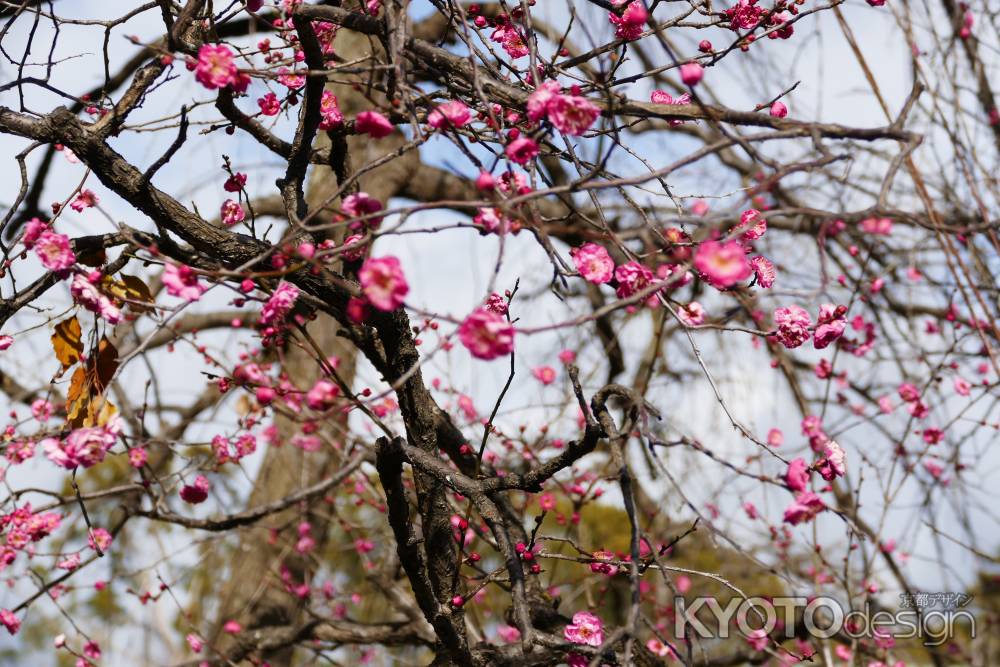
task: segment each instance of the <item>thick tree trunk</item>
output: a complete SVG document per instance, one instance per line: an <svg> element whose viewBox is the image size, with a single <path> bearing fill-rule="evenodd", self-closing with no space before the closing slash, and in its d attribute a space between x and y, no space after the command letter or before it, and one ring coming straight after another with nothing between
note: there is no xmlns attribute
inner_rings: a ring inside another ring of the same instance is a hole
<svg viewBox="0 0 1000 667"><path fill-rule="evenodd" d="M280 577L281 566L288 568L296 584L311 576L311 562L295 553L296 527L301 520L309 520L313 527L313 535L321 547L327 534L329 515L295 508L269 518L268 522L248 529L243 533L229 572L230 576L221 589L214 644L224 650L234 644L234 640L221 633L222 624L231 619L237 620L247 629L294 624L301 618L301 604L285 590ZM282 498L331 474L338 461L329 451L307 453L293 446L269 447L249 500L250 507ZM401 191L419 163L418 153L410 152L362 176L359 180L360 189L384 203ZM323 314L308 326L308 331L326 357L333 355L340 359L339 374L349 386L353 381L357 349L337 334L338 324ZM399 148L406 141L399 133L374 142L367 136L353 136L347 139L348 163L359 167ZM286 353L284 370L298 387L308 387L317 379L319 369L315 359L302 350L290 345ZM377 57L383 53L376 43L365 36L342 29L335 40L336 53L346 61L355 61L373 54ZM321 204L339 188L339 180L330 167L313 167L307 197L310 209ZM327 87L337 96L340 108L347 119L373 106L362 85L358 91L349 85L331 84ZM292 664L292 650L266 656L272 667L284 667ZM339 440L345 431L343 420L338 418L325 425L334 440ZM276 422L282 437L295 433L299 425L279 417ZM272 544L268 539L272 527L282 527L280 538ZM344 235L339 230L333 237L340 243ZM323 214L319 220L329 222L330 214ZM321 134L320 142L329 145L329 139Z"/></svg>

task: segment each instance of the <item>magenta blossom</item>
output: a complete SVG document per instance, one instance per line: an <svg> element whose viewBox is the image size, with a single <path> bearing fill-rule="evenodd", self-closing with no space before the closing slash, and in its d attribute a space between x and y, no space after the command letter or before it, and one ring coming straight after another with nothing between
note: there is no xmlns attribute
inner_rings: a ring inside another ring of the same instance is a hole
<svg viewBox="0 0 1000 667"><path fill-rule="evenodd" d="M210 482L204 475L198 475L192 485L184 485L179 492L180 497L186 502L190 504L197 504L206 501L210 487Z"/></svg>
<svg viewBox="0 0 1000 667"><path fill-rule="evenodd" d="M382 203L365 192L357 192L345 197L342 204L342 209L345 214L352 218L365 216L369 216L383 209ZM381 223L384 217L380 216L372 216L366 218L364 221L351 225L351 229L356 231L364 227L371 229L376 229Z"/></svg>
<svg viewBox="0 0 1000 667"><path fill-rule="evenodd" d="M704 75L704 69L701 64L695 62L691 62L680 66L680 75L683 82L687 85L693 87L701 81Z"/></svg>
<svg viewBox="0 0 1000 667"><path fill-rule="evenodd" d="M633 0L626 8L620 17L615 12L609 12L609 21L616 27L615 34L616 38L628 41L633 41L637 39L641 36L644 25L648 18L648 12L641 0Z"/></svg>
<svg viewBox="0 0 1000 667"><path fill-rule="evenodd" d="M225 45L204 44L199 49L195 75L196 80L208 89L224 88L234 83L239 85L239 73L235 64L232 51Z"/></svg>
<svg viewBox="0 0 1000 667"><path fill-rule="evenodd" d="M798 495L793 503L784 511L783 521L792 525L796 525L800 523L809 521L826 508L822 500L815 494L811 492L805 492Z"/></svg>
<svg viewBox="0 0 1000 667"><path fill-rule="evenodd" d="M806 490L809 479L809 473L808 466L803 458L796 458L789 463L785 476L786 484L790 490L797 492L801 492Z"/></svg>
<svg viewBox="0 0 1000 667"><path fill-rule="evenodd" d="M383 115L377 111L363 111L358 114L355 121L355 129L358 134L367 134L373 138L378 139L388 136L394 131L394 127L390 121Z"/></svg>
<svg viewBox="0 0 1000 667"><path fill-rule="evenodd" d="M847 310L845 306L835 306L831 304L821 304L816 327L814 334L814 349L823 349L842 336L847 323L844 316Z"/></svg>
<svg viewBox="0 0 1000 667"><path fill-rule="evenodd" d="M530 161L539 154L540 150L538 145L533 139L522 136L509 143L505 149L505 153L510 160L518 164L523 165Z"/></svg>

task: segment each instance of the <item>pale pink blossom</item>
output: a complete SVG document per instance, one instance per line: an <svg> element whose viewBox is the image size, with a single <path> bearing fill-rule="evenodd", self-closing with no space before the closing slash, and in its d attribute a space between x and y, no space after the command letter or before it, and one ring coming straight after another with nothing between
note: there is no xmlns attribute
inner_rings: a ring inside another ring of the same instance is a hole
<svg viewBox="0 0 1000 667"><path fill-rule="evenodd" d="M772 428L768 430L767 439L768 445L772 447L779 447L784 444L784 436L782 431L777 428Z"/></svg>
<svg viewBox="0 0 1000 667"><path fill-rule="evenodd" d="M519 29L512 27L508 27L501 43L504 49L512 58L516 59L528 55L529 49L522 33Z"/></svg>
<svg viewBox="0 0 1000 667"><path fill-rule="evenodd" d="M964 396L969 396L970 394L971 385L968 381L961 377L956 376L954 380L954 388L957 395Z"/></svg>
<svg viewBox="0 0 1000 667"><path fill-rule="evenodd" d="M88 545L91 549L95 550L99 549L104 552L108 550L112 544L113 538L110 532L106 528L98 527L92 530L90 535L88 535Z"/></svg>
<svg viewBox="0 0 1000 667"><path fill-rule="evenodd" d="M694 266L706 281L715 287L721 289L727 288L748 278L751 274L752 270L742 245L734 241L729 242L705 241L698 248L694 261Z"/></svg>
<svg viewBox="0 0 1000 667"><path fill-rule="evenodd" d="M704 323L705 317L705 311L702 305L698 301L694 301L686 305L680 306L677 310L677 314L679 318L686 326L691 327L698 326Z"/></svg>
<svg viewBox="0 0 1000 667"><path fill-rule="evenodd" d="M769 645L770 641L766 632L762 629L757 629L752 631L746 636L746 640L750 647L756 651L762 651Z"/></svg>
<svg viewBox="0 0 1000 667"><path fill-rule="evenodd" d="M547 116L549 105L560 93L560 87L558 83L552 80L548 80L541 83L528 97L526 107L526 112L529 119L536 122Z"/></svg>
<svg viewBox="0 0 1000 667"><path fill-rule="evenodd" d="M740 223L729 232L731 236L740 235L742 241L748 243L763 237L767 230L767 222L763 215L757 209L748 209L741 214Z"/></svg>
<svg viewBox="0 0 1000 667"><path fill-rule="evenodd" d="M46 230L41 233L34 244L34 248L44 267L50 271L58 273L66 270L73 266L77 259L73 251L68 237L50 230Z"/></svg>
<svg viewBox="0 0 1000 667"><path fill-rule="evenodd" d="M862 230L868 234L889 236L892 233L893 225L891 218L877 218L871 217L863 220L859 223Z"/></svg>
<svg viewBox="0 0 1000 667"><path fill-rule="evenodd" d="M772 287L776 278L776 271L773 263L764 256L759 255L750 258L749 263L754 274L757 285L766 289Z"/></svg>
<svg viewBox="0 0 1000 667"><path fill-rule="evenodd" d="M550 366L540 366L532 369L532 375L544 385L552 384L556 377L556 371Z"/></svg>
<svg viewBox="0 0 1000 667"><path fill-rule="evenodd" d="M515 627L504 624L499 627L497 632L500 638L506 643L513 643L520 640L521 634L519 630Z"/></svg>
<svg viewBox="0 0 1000 667"><path fill-rule="evenodd" d="M288 282L282 281L275 290L262 309L259 323L264 326L280 322L285 318L292 308L299 295L299 291L297 287Z"/></svg>
<svg viewBox="0 0 1000 667"><path fill-rule="evenodd" d="M291 70L286 67L282 67L277 70L278 75L277 79L280 84L291 90L297 90L303 87L306 82L306 76Z"/></svg>
<svg viewBox="0 0 1000 667"><path fill-rule="evenodd" d="M668 105L685 105L690 104L691 99L689 93L685 93L675 98L664 90L654 90L651 94L650 98L652 103ZM692 207L692 211L697 215L704 215L708 208L707 204L702 200L697 200ZM672 127L682 125L684 121L679 119L672 119L667 122Z"/></svg>
<svg viewBox="0 0 1000 667"><path fill-rule="evenodd" d="M324 411L330 408L338 397L340 393L339 387L331 381L326 379L319 379L309 391L306 396L306 403L311 410Z"/></svg>
<svg viewBox="0 0 1000 667"><path fill-rule="evenodd" d="M570 253L576 267L580 274L585 280L597 284L609 283L613 275L615 267L614 262L605 248L597 244L588 242L577 248L572 249Z"/></svg>
<svg viewBox="0 0 1000 667"><path fill-rule="evenodd" d="M474 224L481 228L486 233L495 233L502 234L507 232L510 227L510 222L498 208L492 207L479 208L473 220Z"/></svg>
<svg viewBox="0 0 1000 667"><path fill-rule="evenodd" d="M679 264L667 263L658 266L656 272L656 277L664 282L664 288L672 290L689 285L694 279L694 275Z"/></svg>
<svg viewBox="0 0 1000 667"><path fill-rule="evenodd" d="M548 104L547 109L548 118L552 125L565 134L573 136L581 136L588 130L600 114L600 109L584 97L575 95L560 95L555 96Z"/></svg>
<svg viewBox="0 0 1000 667"><path fill-rule="evenodd" d="M393 256L378 258L368 258L364 263L358 274L360 283L365 296L374 307L383 311L392 311L402 305L409 288L398 259Z"/></svg>
<svg viewBox="0 0 1000 667"><path fill-rule="evenodd" d="M220 215L222 222L227 226L233 226L241 222L245 219L245 211L239 202L232 199L228 199L221 205Z"/></svg>
<svg viewBox="0 0 1000 667"><path fill-rule="evenodd" d="M630 261L616 268L614 274L618 285L616 289L616 293L619 298L626 299L643 290L653 282L653 274L647 267L634 261Z"/></svg>
<svg viewBox="0 0 1000 667"><path fill-rule="evenodd" d="M74 300L88 310L97 314L111 324L117 324L121 319L121 311L109 297L99 290L95 284L86 276L77 273L71 281L70 290Z"/></svg>
<svg viewBox="0 0 1000 667"><path fill-rule="evenodd" d="M657 638L653 637L646 641L646 648L652 653L660 657L668 657L675 661L678 657L673 649L669 645L665 644Z"/></svg>
<svg viewBox="0 0 1000 667"><path fill-rule="evenodd" d="M324 91L321 100L320 110L322 119L317 129L326 131L340 126L343 122L343 116L339 108L337 97L331 91Z"/></svg>
<svg viewBox="0 0 1000 667"><path fill-rule="evenodd" d="M574 643L587 645L596 647L601 645L604 639L602 619L591 613L583 611L575 613L572 619L572 623L567 625L564 629L564 636L566 640Z"/></svg>
<svg viewBox="0 0 1000 667"><path fill-rule="evenodd" d="M168 294L179 297L188 301L198 301L207 288L198 280L197 274L191 267L184 265L167 264L162 275L162 280Z"/></svg>
<svg viewBox="0 0 1000 667"><path fill-rule="evenodd" d="M926 458L921 462L926 471L935 479L940 480L943 475L944 469L939 460L931 458Z"/></svg>
<svg viewBox="0 0 1000 667"><path fill-rule="evenodd" d="M826 457L818 464L817 469L824 480L831 481L846 474L846 455L843 449L834 440L828 440L825 446Z"/></svg>
<svg viewBox="0 0 1000 667"><path fill-rule="evenodd" d="M470 121L471 113L465 103L459 100L453 100L437 106L427 117L428 124L435 129L443 129L449 127L459 128L464 126Z"/></svg>
<svg viewBox="0 0 1000 667"><path fill-rule="evenodd" d="M485 360L490 360L510 354L514 346L514 328L503 316L480 307L474 311L463 321L458 330L458 334L462 343L474 357Z"/></svg>
<svg viewBox="0 0 1000 667"><path fill-rule="evenodd" d="M777 329L776 336L778 341L787 348L791 349L801 346L810 336L808 329L811 325L811 319L807 311L796 305L778 308L774 311L773 318Z"/></svg>
<svg viewBox="0 0 1000 667"><path fill-rule="evenodd" d="M43 440L41 444L47 458L55 464L68 469L79 467L88 468L103 461L108 450L115 444L116 435L107 428L91 427L75 429L63 440L48 438Z"/></svg>
<svg viewBox="0 0 1000 667"><path fill-rule="evenodd" d="M34 418L41 422L45 422L49 420L53 413L53 404L49 401L43 398L39 398L32 402L31 407L31 411Z"/></svg>
<svg viewBox="0 0 1000 667"><path fill-rule="evenodd" d="M128 453L129 464L134 468L141 468L148 461L148 454L147 450L141 447L133 447Z"/></svg>
<svg viewBox="0 0 1000 667"><path fill-rule="evenodd" d="M201 652L203 648L204 644L203 640L196 634L190 633L186 636L186 640L191 650L196 654Z"/></svg>

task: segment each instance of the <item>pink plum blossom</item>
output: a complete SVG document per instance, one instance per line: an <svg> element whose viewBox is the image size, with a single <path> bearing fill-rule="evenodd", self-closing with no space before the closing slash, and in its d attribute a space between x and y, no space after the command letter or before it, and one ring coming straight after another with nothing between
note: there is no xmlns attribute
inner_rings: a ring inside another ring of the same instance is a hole
<svg viewBox="0 0 1000 667"><path fill-rule="evenodd" d="M365 296L374 307L383 311L392 311L402 305L409 290L409 286L403 273L399 260L393 256L378 258L367 258L358 273L360 283Z"/></svg>
<svg viewBox="0 0 1000 667"><path fill-rule="evenodd" d="M715 287L721 289L727 288L748 278L751 274L752 270L742 245L737 242L704 241L698 248L694 262L694 266L706 281Z"/></svg>
<svg viewBox="0 0 1000 667"><path fill-rule="evenodd" d="M458 334L462 343L474 357L485 360L490 360L510 354L514 346L514 329L505 317L484 308L479 308L474 311L463 321L458 330Z"/></svg>
<svg viewBox="0 0 1000 667"><path fill-rule="evenodd" d="M577 248L571 250L571 255L576 268L584 279L595 284L601 284L609 282L613 275L615 267L614 262L605 248L597 244L588 242Z"/></svg>
<svg viewBox="0 0 1000 667"><path fill-rule="evenodd" d="M603 624L600 618L590 612L582 611L573 615L572 622L564 628L564 636L566 640L574 643L587 645L596 647L601 645L604 639L603 630Z"/></svg>
<svg viewBox="0 0 1000 667"><path fill-rule="evenodd" d="M390 121L378 111L368 110L357 114L355 122L355 130L360 134L367 134L373 138L378 139L383 138L389 135L394 131L394 127Z"/></svg>

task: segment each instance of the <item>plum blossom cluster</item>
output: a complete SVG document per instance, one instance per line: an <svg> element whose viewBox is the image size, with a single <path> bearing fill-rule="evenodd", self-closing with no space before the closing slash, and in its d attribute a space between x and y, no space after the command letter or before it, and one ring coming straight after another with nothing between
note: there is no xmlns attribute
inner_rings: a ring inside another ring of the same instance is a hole
<svg viewBox="0 0 1000 667"><path fill-rule="evenodd" d="M844 305L822 304L820 308L815 328L809 313L798 305L791 305L774 310L773 318L776 328L775 339L785 347L791 349L799 347L812 337L815 349L824 349L842 336L847 324L845 316L847 309Z"/></svg>
<svg viewBox="0 0 1000 667"><path fill-rule="evenodd" d="M575 85L570 95L562 93L558 83L550 80L541 83L537 89L527 98L527 117L533 121L546 119L555 127L565 134L576 136L584 135L600 114L600 109L587 99L579 94L579 88Z"/></svg>

